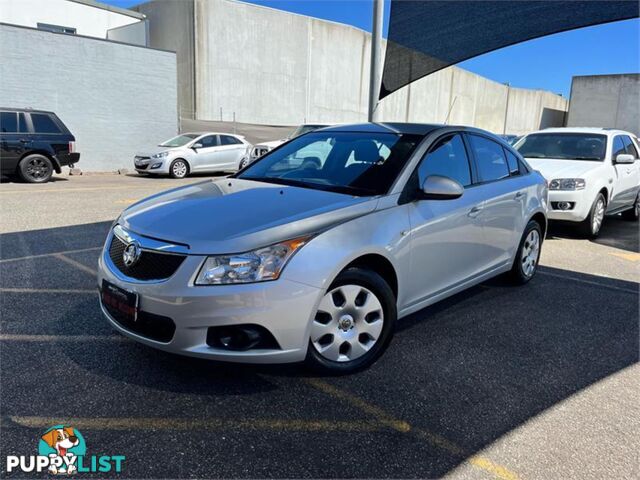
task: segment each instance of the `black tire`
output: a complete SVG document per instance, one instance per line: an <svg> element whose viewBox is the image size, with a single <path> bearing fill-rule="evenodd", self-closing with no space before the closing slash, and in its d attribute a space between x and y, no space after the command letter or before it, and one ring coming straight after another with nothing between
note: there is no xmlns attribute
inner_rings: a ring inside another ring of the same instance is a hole
<svg viewBox="0 0 640 480"><path fill-rule="evenodd" d="M53 172L53 164L46 156L39 154L33 154L27 156L21 160L18 166L18 172L22 180L29 183L46 183L51 179Z"/></svg>
<svg viewBox="0 0 640 480"><path fill-rule="evenodd" d="M352 360L342 361L330 360L318 352L310 337L306 359L307 366L316 372L323 374L338 375L350 374L366 368L375 362L387 348L394 334L397 316L395 296L386 281L379 275L372 271L360 268L349 268L338 275L338 276L326 292L330 292L342 286L352 285L362 287L373 293L381 305L383 314L381 318L383 322L382 328L377 339L366 353L359 357ZM357 318L353 321L355 326L366 320ZM320 310L315 316L321 315ZM336 332L341 331L336 326Z"/></svg>
<svg viewBox="0 0 640 480"><path fill-rule="evenodd" d="M248 159L244 158L240 161L239 165L238 170L241 170L246 167L248 163Z"/></svg>
<svg viewBox="0 0 640 480"><path fill-rule="evenodd" d="M521 238L511 271L509 272L509 276L512 282L517 285L522 285L527 283L534 277L537 270L543 241L542 228L540 224L535 220L531 220L527 225ZM532 257L529 255L531 243L531 237L536 235L531 232L537 232L538 244L536 254ZM533 260L533 271L529 270L527 265ZM527 259L524 258L527 254Z"/></svg>
<svg viewBox="0 0 640 480"><path fill-rule="evenodd" d="M586 219L579 224L579 230L584 237L592 239L597 237L599 235L604 219L604 212L606 211L607 201L602 193L598 193L598 194L592 205L590 212ZM600 209L599 205L602 201L602 218L597 226L593 223Z"/></svg>
<svg viewBox="0 0 640 480"><path fill-rule="evenodd" d="M628 210L622 212L622 219L629 221L638 221L640 217L640 192L636 197L633 207Z"/></svg>
<svg viewBox="0 0 640 480"><path fill-rule="evenodd" d="M170 176L173 178L179 178L177 179L185 178L189 173L189 165L185 160L181 159L175 159L171 164L169 170Z"/></svg>

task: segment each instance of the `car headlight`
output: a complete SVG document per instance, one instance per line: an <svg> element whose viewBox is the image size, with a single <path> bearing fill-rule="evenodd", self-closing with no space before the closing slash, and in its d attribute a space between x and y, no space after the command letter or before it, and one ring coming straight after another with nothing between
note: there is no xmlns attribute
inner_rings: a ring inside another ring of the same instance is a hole
<svg viewBox="0 0 640 480"><path fill-rule="evenodd" d="M163 152L162 152L152 155L151 158L158 159L167 157L169 154L169 152L165 152L167 151Z"/></svg>
<svg viewBox="0 0 640 480"><path fill-rule="evenodd" d="M549 184L549 190L579 190L584 189L586 184L584 179L578 178L564 178L560 179L553 179Z"/></svg>
<svg viewBox="0 0 640 480"><path fill-rule="evenodd" d="M208 256L199 272L195 282L196 285L216 285L261 282L277 279L286 264L290 259L311 237L307 236L290 240L252 251L239 254L215 256Z"/></svg>

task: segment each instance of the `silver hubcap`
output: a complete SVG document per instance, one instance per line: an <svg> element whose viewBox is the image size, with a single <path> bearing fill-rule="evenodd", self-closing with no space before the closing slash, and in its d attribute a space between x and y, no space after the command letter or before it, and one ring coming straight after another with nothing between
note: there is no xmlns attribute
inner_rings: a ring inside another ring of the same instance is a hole
<svg viewBox="0 0 640 480"><path fill-rule="evenodd" d="M186 175L187 171L187 169L186 165L182 162L177 162L173 164L172 170L173 174L178 177L182 177Z"/></svg>
<svg viewBox="0 0 640 480"><path fill-rule="evenodd" d="M382 305L374 293L360 285L345 285L333 289L324 296L320 304L311 328L311 341L317 352L327 359L339 362L352 361L367 353L379 339L384 325L384 315Z"/></svg>
<svg viewBox="0 0 640 480"><path fill-rule="evenodd" d="M532 230L527 236L523 246L521 259L522 263L522 271L527 277L531 277L535 273L540 249L540 236L537 230Z"/></svg>
<svg viewBox="0 0 640 480"><path fill-rule="evenodd" d="M604 217L605 209L605 205L603 199L599 198L596 204L592 222L592 231L594 234L598 232L601 226Z"/></svg>

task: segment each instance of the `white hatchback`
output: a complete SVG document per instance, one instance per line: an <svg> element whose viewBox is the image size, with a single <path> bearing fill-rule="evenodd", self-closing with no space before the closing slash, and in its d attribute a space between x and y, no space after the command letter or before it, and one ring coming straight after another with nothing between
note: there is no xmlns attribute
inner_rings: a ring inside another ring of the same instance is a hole
<svg viewBox="0 0 640 480"><path fill-rule="evenodd" d="M147 151L137 153L134 159L134 166L136 171L141 174L168 174L175 178L183 178L191 173L227 171L238 171L241 159L250 152L252 146L243 136L225 133L208 132L206 133L185 133L177 136Z"/></svg>

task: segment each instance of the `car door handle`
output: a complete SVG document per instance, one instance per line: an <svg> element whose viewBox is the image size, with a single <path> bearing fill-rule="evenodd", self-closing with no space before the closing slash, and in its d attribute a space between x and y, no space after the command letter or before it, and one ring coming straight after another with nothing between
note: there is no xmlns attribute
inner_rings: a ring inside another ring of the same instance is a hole
<svg viewBox="0 0 640 480"><path fill-rule="evenodd" d="M467 215L472 218L473 218L477 217L482 210L482 207L476 206L474 206L468 213Z"/></svg>
<svg viewBox="0 0 640 480"><path fill-rule="evenodd" d="M517 192L515 195L515 200L519 200L523 198L524 197L524 193L522 192Z"/></svg>

